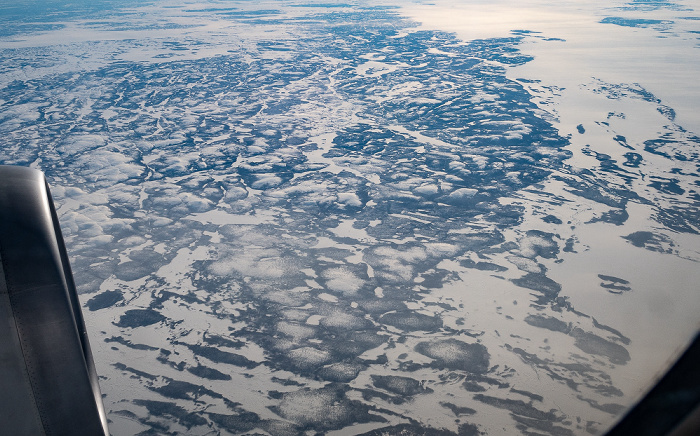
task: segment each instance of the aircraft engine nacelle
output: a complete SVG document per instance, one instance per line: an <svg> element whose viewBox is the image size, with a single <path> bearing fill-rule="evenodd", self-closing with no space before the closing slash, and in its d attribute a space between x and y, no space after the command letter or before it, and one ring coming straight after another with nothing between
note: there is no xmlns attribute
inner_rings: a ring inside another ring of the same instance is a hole
<svg viewBox="0 0 700 436"><path fill-rule="evenodd" d="M0 433L10 435L109 435L97 378L79 302L52 199L44 176L40 171L22 167L0 166Z"/></svg>

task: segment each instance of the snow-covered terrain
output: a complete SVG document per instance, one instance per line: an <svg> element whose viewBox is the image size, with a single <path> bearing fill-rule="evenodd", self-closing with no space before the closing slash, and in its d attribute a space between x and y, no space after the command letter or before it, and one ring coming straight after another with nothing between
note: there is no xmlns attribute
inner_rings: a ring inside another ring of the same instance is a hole
<svg viewBox="0 0 700 436"><path fill-rule="evenodd" d="M53 1L37 11L23 3L0 8L0 163L37 167L47 173L85 312L112 434L332 434L568 434L602 434L641 396L700 328L700 181L700 86L693 76L700 69L700 14L689 2L523 2L337 3L107 0L82 4Z"/></svg>

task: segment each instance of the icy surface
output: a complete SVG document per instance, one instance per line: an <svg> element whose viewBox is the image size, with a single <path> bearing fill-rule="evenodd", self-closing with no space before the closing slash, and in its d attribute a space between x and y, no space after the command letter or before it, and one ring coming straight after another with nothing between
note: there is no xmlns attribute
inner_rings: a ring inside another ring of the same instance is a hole
<svg viewBox="0 0 700 436"><path fill-rule="evenodd" d="M84 308L112 434L518 434L578 435L603 433L647 388L699 328L700 194L699 82L700 14L690 2L564 2L414 3L200 2L111 0L70 4L55 0L39 11L21 3L0 10L0 163L39 167L49 179Z"/></svg>

